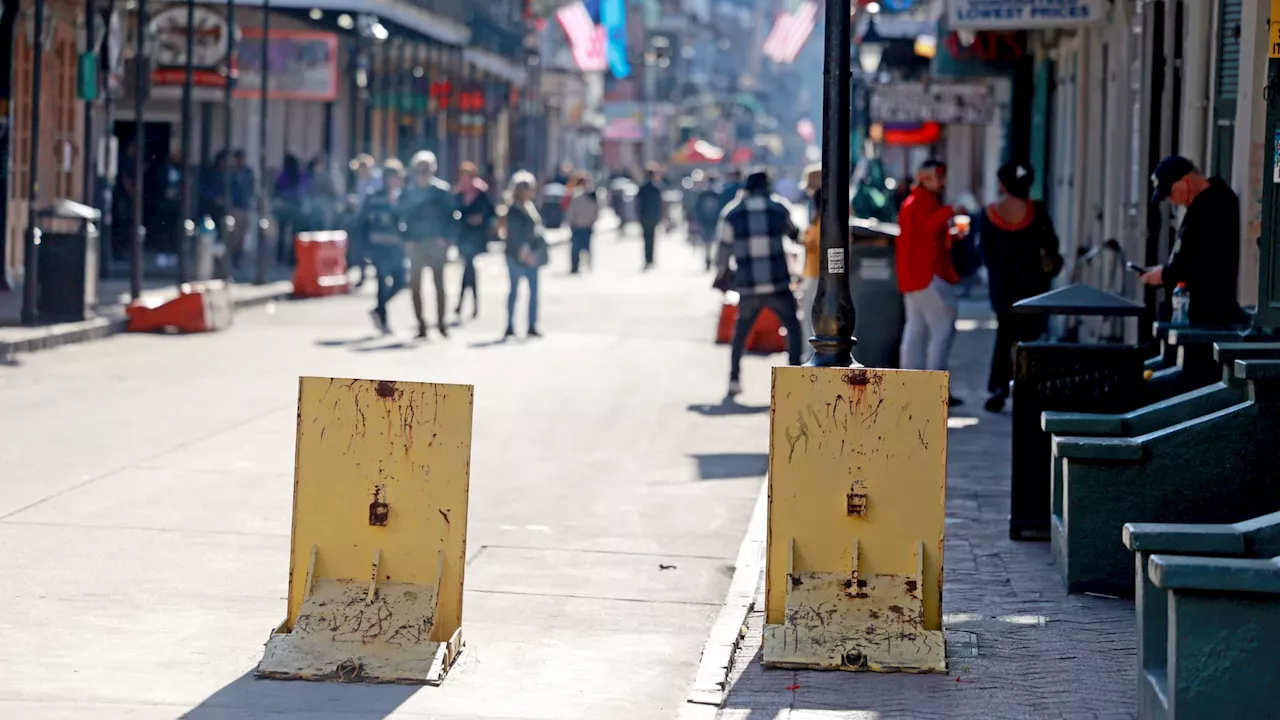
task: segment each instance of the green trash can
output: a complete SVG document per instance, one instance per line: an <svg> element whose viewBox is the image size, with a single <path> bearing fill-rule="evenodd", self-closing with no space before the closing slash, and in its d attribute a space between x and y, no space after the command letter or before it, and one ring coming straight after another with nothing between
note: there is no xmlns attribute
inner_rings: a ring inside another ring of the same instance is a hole
<svg viewBox="0 0 1280 720"><path fill-rule="evenodd" d="M900 230L897 224L859 218L850 218L850 248L847 272L856 313L854 334L858 342L854 349L854 358L865 367L894 368L899 367L899 348L905 323L905 313L902 294L898 291L894 243Z"/></svg>

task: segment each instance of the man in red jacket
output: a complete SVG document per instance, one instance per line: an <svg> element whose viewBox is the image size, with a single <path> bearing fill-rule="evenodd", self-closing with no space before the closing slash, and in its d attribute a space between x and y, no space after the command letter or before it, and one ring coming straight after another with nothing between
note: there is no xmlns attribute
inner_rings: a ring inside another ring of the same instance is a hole
<svg viewBox="0 0 1280 720"><path fill-rule="evenodd" d="M930 370L946 370L954 335L954 325L958 311L958 275L951 262L949 235L953 209L940 201L946 184L946 164L936 161L926 161L917 173L914 188L902 204L899 214L900 234L895 245L898 286L904 297L906 324L900 348L900 366L905 369Z"/></svg>

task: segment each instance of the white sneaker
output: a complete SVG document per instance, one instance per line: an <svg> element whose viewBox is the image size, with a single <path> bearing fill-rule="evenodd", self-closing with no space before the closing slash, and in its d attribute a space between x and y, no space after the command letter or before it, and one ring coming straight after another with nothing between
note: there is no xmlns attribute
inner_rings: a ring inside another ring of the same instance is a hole
<svg viewBox="0 0 1280 720"><path fill-rule="evenodd" d="M728 391L728 395L732 397L737 395L741 393L741 386L739 380L731 380L729 384Z"/></svg>

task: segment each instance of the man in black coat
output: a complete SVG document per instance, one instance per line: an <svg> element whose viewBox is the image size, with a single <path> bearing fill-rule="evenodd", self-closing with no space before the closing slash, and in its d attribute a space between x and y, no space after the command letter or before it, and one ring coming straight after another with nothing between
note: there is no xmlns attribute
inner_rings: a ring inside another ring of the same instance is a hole
<svg viewBox="0 0 1280 720"><path fill-rule="evenodd" d="M653 268L657 226L664 219L665 212L662 191L657 182L657 174L655 170L651 169L646 172L646 182L639 187L636 198L636 206L637 218L642 230L644 242L644 270Z"/></svg>
<svg viewBox="0 0 1280 720"><path fill-rule="evenodd" d="M1170 156L1161 161L1152 176L1154 191L1150 201L1157 203L1167 199L1172 204L1186 207L1169 260L1165 265L1152 268L1141 277L1148 286L1164 287L1170 295L1179 283L1184 283L1191 299L1189 310L1190 324L1198 326L1219 327L1240 325L1246 319L1237 301L1240 226L1238 197L1226 182L1217 177L1205 178L1190 160L1179 156Z"/></svg>

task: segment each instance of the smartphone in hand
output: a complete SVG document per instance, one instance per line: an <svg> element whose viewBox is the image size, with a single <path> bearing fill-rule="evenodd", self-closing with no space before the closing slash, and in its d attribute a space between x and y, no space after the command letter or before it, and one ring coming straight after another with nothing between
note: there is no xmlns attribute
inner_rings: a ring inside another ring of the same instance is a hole
<svg viewBox="0 0 1280 720"><path fill-rule="evenodd" d="M1126 262L1127 269L1140 275L1145 275L1148 271L1148 269L1137 264L1131 261Z"/></svg>

